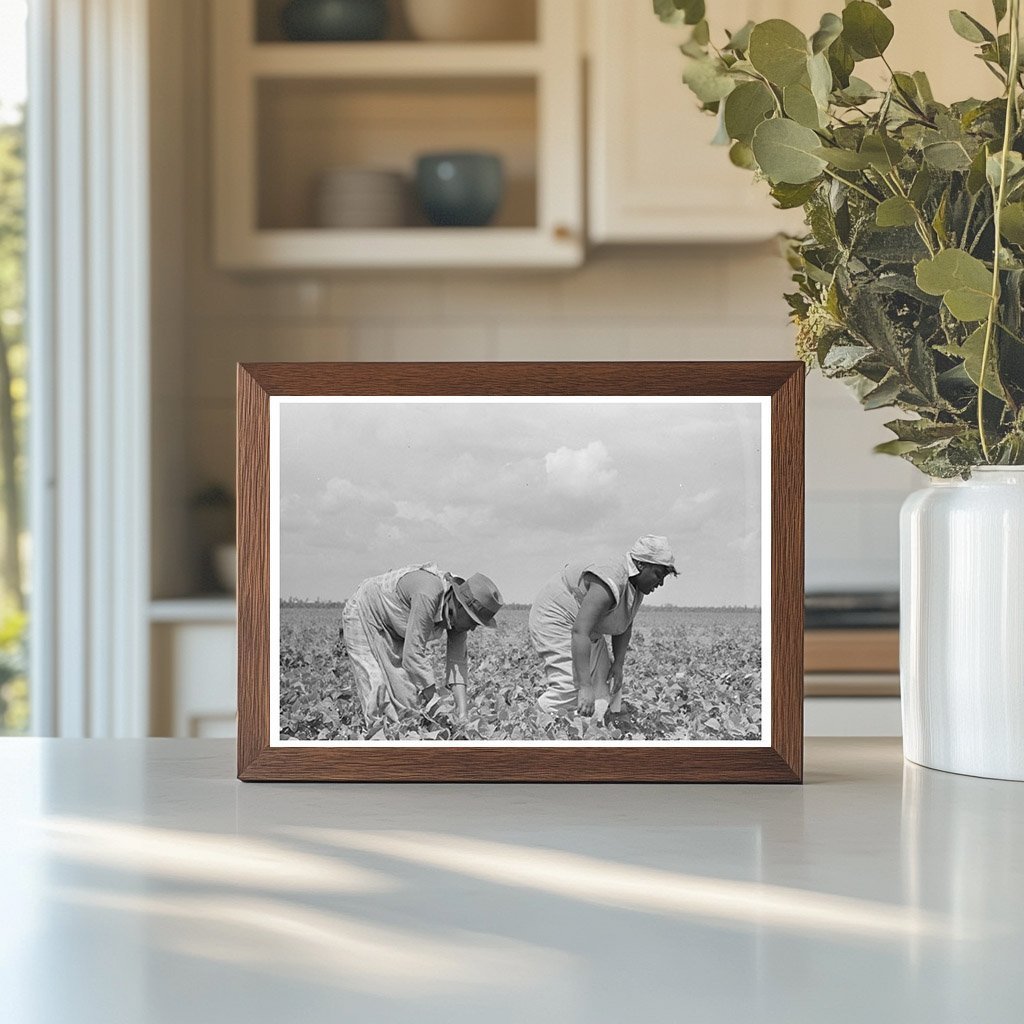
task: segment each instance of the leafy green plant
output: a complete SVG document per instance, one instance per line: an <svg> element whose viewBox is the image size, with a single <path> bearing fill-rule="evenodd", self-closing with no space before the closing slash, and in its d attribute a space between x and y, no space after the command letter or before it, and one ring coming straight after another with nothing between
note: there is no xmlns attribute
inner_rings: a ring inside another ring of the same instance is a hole
<svg viewBox="0 0 1024 1024"><path fill-rule="evenodd" d="M654 0L655 13L665 22L691 26L683 78L706 112L719 118L716 142L729 145L730 160L767 180L779 208L803 207L808 233L786 243L797 291L786 296L797 331L797 351L806 364L849 385L867 410L892 406L911 416L886 424L896 437L876 450L906 458L929 476L966 476L979 464L1024 465L1024 143L1020 115L1020 0L993 0L993 25L986 26L962 11L949 11L952 29L972 46L1000 86L998 97L938 103L923 72L893 70L885 56L895 30L884 12L891 0L851 0L839 14L825 13L811 36L782 19L747 24L713 44L703 0ZM881 61L888 73L888 87L878 91L854 73L863 61Z"/></svg>
<svg viewBox="0 0 1024 1024"><path fill-rule="evenodd" d="M280 726L282 740L538 740L741 740L761 737L761 619L758 610L643 609L637 620L627 663L622 713L605 721L575 716L557 719L540 708L536 700L545 687L542 661L531 646L527 609L502 609L497 630L476 630L469 639L471 682L467 721L455 722L450 700L431 713L405 711L396 722L385 722L367 738L349 659L339 633L340 613L335 607L290 604L282 608L280 623ZM444 678L444 640L432 644L435 678Z"/></svg>

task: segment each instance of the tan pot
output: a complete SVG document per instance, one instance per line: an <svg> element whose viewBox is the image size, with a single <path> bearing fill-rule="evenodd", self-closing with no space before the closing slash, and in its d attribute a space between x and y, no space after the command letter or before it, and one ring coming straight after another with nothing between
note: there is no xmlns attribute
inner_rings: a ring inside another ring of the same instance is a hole
<svg viewBox="0 0 1024 1024"><path fill-rule="evenodd" d="M509 0L403 0L406 17L414 36L425 41L487 41L531 39L535 37L535 6L528 0L513 2Z"/></svg>

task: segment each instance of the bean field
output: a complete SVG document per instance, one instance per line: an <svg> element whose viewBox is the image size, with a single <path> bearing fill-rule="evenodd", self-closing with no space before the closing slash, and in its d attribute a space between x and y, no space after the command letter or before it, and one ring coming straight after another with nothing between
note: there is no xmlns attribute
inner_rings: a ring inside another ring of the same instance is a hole
<svg viewBox="0 0 1024 1024"><path fill-rule="evenodd" d="M613 718L554 718L538 707L536 697L545 689L542 662L529 641L526 608L506 608L500 613L498 630L476 630L469 638L470 674L469 713L464 723L453 722L451 698L430 716L411 711L367 736L342 637L340 607L283 606L280 614L280 734L282 740L451 740L455 741L532 740L543 742L567 740L759 740L761 733L761 627L759 610L643 609L637 618L625 669L623 709ZM435 678L443 680L444 638L434 645Z"/></svg>

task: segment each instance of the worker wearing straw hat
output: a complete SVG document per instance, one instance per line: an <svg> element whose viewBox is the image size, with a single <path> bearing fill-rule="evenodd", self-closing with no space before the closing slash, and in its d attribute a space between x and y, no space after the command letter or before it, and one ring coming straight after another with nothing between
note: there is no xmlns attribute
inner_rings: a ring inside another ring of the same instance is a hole
<svg viewBox="0 0 1024 1024"><path fill-rule="evenodd" d="M660 587L668 575L677 573L667 537L648 535L640 537L624 556L610 561L570 563L549 579L532 604L529 620L531 642L544 661L546 688L539 698L539 705L550 713L561 716L594 714L596 701L607 702L607 710L614 713L621 709L623 672L635 617L644 597ZM605 636L610 636L612 652L610 656Z"/></svg>
<svg viewBox="0 0 1024 1024"><path fill-rule="evenodd" d="M479 626L495 628L494 617L504 601L491 579L479 573L464 579L441 571L431 563L396 569L362 582L346 602L343 614L343 636L355 676L357 693L368 725L378 722L382 716L396 721L400 709L432 708L441 695L452 688L459 717L466 717L468 675L467 634ZM443 635L447 638L445 680L440 687L435 680L427 645Z"/></svg>

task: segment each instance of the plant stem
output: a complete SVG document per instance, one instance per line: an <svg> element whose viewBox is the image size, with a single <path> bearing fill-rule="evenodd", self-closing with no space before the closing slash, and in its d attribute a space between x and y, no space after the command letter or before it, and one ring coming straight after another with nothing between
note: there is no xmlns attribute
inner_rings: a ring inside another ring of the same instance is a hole
<svg viewBox="0 0 1024 1024"><path fill-rule="evenodd" d="M779 117L785 116L781 101L776 93L774 88L767 78L755 71L754 76L761 81L768 90L775 104L776 112Z"/></svg>
<svg viewBox="0 0 1024 1024"><path fill-rule="evenodd" d="M992 220L992 215L990 214L985 216L976 234L974 239L969 248L968 252L972 253L977 246L989 224Z"/></svg>
<svg viewBox="0 0 1024 1024"><path fill-rule="evenodd" d="M913 209L917 223L917 232L921 238L932 257L936 254L931 238L931 231L922 213L913 202L911 202L898 176L898 172L894 168L891 175L882 175L883 180L887 181L897 194L908 202ZM942 248L940 240L936 237L934 242Z"/></svg>
<svg viewBox="0 0 1024 1024"><path fill-rule="evenodd" d="M860 186L837 175L826 167L823 172L833 179L850 188L864 196L877 206L880 200Z"/></svg>
<svg viewBox="0 0 1024 1024"><path fill-rule="evenodd" d="M1020 0L1010 0L1010 72L1007 78L1006 110L998 190L995 198L993 271L989 311L985 329L985 336L978 384L978 416L979 434L985 461L991 464L992 458L984 421L984 402L986 374L991 353L992 339L998 311L1001 252L1001 218L1005 199L1008 157L1010 151L1016 110L1016 91L1018 83L1019 55L1019 24Z"/></svg>

